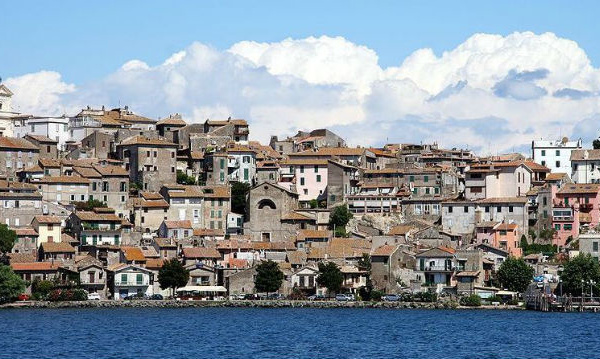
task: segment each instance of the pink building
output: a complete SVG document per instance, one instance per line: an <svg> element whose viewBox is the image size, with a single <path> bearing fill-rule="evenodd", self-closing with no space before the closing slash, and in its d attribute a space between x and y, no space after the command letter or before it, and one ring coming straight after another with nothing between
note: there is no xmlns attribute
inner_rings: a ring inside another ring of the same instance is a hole
<svg viewBox="0 0 600 359"><path fill-rule="evenodd" d="M556 197L553 202L552 224L557 233L556 233L553 244L563 247L570 236L574 239L578 238L581 228L593 228L597 226L600 220L600 184L573 184L569 183L564 185L561 189L556 192Z"/></svg>
<svg viewBox="0 0 600 359"><path fill-rule="evenodd" d="M513 223L500 223L493 228L494 236L492 246L507 251L511 255L517 257L522 257L522 248L520 248L520 239L518 236L518 226Z"/></svg>
<svg viewBox="0 0 600 359"><path fill-rule="evenodd" d="M327 187L328 175L328 160L322 159L298 158L300 159L288 159L287 161L280 163L280 180L279 184L283 187L291 190L295 189L299 196L299 201L301 205L306 206L310 200L316 199L319 200L326 200L326 195L325 191Z"/></svg>

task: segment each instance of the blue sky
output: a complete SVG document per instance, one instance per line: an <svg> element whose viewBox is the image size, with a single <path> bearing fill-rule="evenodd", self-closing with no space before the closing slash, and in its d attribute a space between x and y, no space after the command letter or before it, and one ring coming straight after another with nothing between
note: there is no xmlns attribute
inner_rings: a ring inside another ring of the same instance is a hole
<svg viewBox="0 0 600 359"><path fill-rule="evenodd" d="M533 138L581 137L588 143L599 135L600 105L600 48L597 44L599 1L253 1L0 1L0 16L4 35L0 41L0 75L14 94L13 107L15 111L40 115L76 114L83 106L128 106L136 112L156 119L178 112L189 122L199 122L209 118L241 117L250 120L252 138L267 142L270 134L285 135L326 126L341 134L352 145L380 145L384 142L437 142L446 147L467 147L486 154L517 149L526 151Z"/></svg>
<svg viewBox="0 0 600 359"><path fill-rule="evenodd" d="M417 48L430 47L438 54L455 47L474 33L481 32L506 35L515 31L551 32L578 42L596 66L600 57L600 49L597 45L599 1L239 1L20 1L1 1L2 26L6 34L0 43L0 75L4 78L41 70L59 71L66 81L79 83L93 80L113 71L130 59L140 59L151 65L160 63L171 54L198 40L222 50L241 40L276 42L288 37L301 38L324 35L341 36L357 44L367 46L377 52L381 67L396 65Z"/></svg>

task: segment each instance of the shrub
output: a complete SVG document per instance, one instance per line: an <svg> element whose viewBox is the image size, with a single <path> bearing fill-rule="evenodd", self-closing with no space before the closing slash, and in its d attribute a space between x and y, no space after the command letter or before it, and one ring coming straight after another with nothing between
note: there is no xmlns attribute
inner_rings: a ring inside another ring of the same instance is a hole
<svg viewBox="0 0 600 359"><path fill-rule="evenodd" d="M437 300L437 294L433 292L425 291L427 292L422 292L414 294L414 301L429 302L436 302Z"/></svg>
<svg viewBox="0 0 600 359"><path fill-rule="evenodd" d="M381 301L381 299L383 296L383 292L378 290L372 290L370 294L370 299L373 301Z"/></svg>
<svg viewBox="0 0 600 359"><path fill-rule="evenodd" d="M459 304L465 306L476 307L481 306L481 298L477 295L475 294L467 296L461 298Z"/></svg>
<svg viewBox="0 0 600 359"><path fill-rule="evenodd" d="M52 301L82 301L87 300L87 293L82 289L55 289L50 292L47 297L47 300Z"/></svg>

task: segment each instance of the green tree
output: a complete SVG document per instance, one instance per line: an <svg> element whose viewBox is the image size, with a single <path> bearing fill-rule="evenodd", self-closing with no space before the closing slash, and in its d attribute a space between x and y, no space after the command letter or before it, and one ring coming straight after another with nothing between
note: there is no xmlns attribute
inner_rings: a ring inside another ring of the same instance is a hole
<svg viewBox="0 0 600 359"><path fill-rule="evenodd" d="M340 270L338 266L333 262L329 262L327 263L319 263L318 268L319 273L316 279L318 284L327 288L329 293L338 293L342 286L343 279L343 275Z"/></svg>
<svg viewBox="0 0 600 359"><path fill-rule="evenodd" d="M177 171L177 176L176 180L178 184L191 185L197 184L196 183L196 181L194 177L193 176L189 176L183 172L181 171Z"/></svg>
<svg viewBox="0 0 600 359"><path fill-rule="evenodd" d="M175 291L177 288L185 286L187 284L189 277L189 270L184 267L182 263L175 258L165 262L163 266L159 269L158 276L158 280L160 284L160 289L165 289L170 288L174 297Z"/></svg>
<svg viewBox="0 0 600 359"><path fill-rule="evenodd" d="M476 294L474 294L467 296L463 297L459 300L460 305L466 306L477 307L481 306L481 300L480 296Z"/></svg>
<svg viewBox="0 0 600 359"><path fill-rule="evenodd" d="M594 294L598 294L598 284L600 284L600 265L597 259L595 259L588 254L581 254L571 259L565 264L561 277L563 284L563 292L572 294L573 295L581 295L582 290L582 286L585 293L589 293L590 281L597 283L593 287Z"/></svg>
<svg viewBox="0 0 600 359"><path fill-rule="evenodd" d="M593 142L593 148L596 149L600 149L600 139L595 139Z"/></svg>
<svg viewBox="0 0 600 359"><path fill-rule="evenodd" d="M89 199L85 202L75 202L75 206L77 210L90 211L91 211L95 208L106 208L108 207L106 203L99 200L93 199Z"/></svg>
<svg viewBox="0 0 600 359"><path fill-rule="evenodd" d="M264 261L257 265L256 269L255 286L257 292L266 292L268 297L269 293L278 291L282 284L284 279L284 274L280 269L277 263L271 260L267 260L269 261Z"/></svg>
<svg viewBox="0 0 600 359"><path fill-rule="evenodd" d="M520 243L520 247L521 247L523 252L525 252L527 251L528 243L526 236L524 234L521 236Z"/></svg>
<svg viewBox="0 0 600 359"><path fill-rule="evenodd" d="M250 189L250 185L248 183L240 182L233 182L231 186L231 202L232 212L240 214L244 214L246 207L246 198L248 193Z"/></svg>
<svg viewBox="0 0 600 359"><path fill-rule="evenodd" d="M346 226L350 220L353 216L351 212L348 209L346 205L335 206L331 212L329 222L331 228L334 229L334 233L336 237L347 237Z"/></svg>
<svg viewBox="0 0 600 359"><path fill-rule="evenodd" d="M12 230L5 224L0 224L0 263L4 263L7 264L7 258L6 254L11 251L17 239L16 232Z"/></svg>
<svg viewBox="0 0 600 359"><path fill-rule="evenodd" d="M25 289L25 283L20 276L15 273L10 266L0 264L0 303L4 303L12 301L16 299Z"/></svg>
<svg viewBox="0 0 600 359"><path fill-rule="evenodd" d="M511 291L524 292L533 279L534 269L529 266L522 258L516 258L511 256L506 259L499 268L497 277L503 287Z"/></svg>
<svg viewBox="0 0 600 359"><path fill-rule="evenodd" d="M33 281L31 285L32 296L36 299L46 299L46 298L51 291L55 288L55 284L51 281L47 280L40 280L36 278L37 279Z"/></svg>

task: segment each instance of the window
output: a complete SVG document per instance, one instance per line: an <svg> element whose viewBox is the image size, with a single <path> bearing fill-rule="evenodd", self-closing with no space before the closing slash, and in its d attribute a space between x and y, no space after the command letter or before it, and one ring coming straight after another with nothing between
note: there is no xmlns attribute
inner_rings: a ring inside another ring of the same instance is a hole
<svg viewBox="0 0 600 359"><path fill-rule="evenodd" d="M147 151L147 157L151 157L151 155L150 151Z"/></svg>
<svg viewBox="0 0 600 359"><path fill-rule="evenodd" d="M563 227L564 230L572 230L572 224L564 224Z"/></svg>
<svg viewBox="0 0 600 359"><path fill-rule="evenodd" d="M448 206L448 213L453 213L453 207L452 206Z"/></svg>
<svg viewBox="0 0 600 359"><path fill-rule="evenodd" d="M157 156L157 151L153 151L153 157L156 158Z"/></svg>
<svg viewBox="0 0 600 359"><path fill-rule="evenodd" d="M223 169L225 168L225 159L220 159L220 168Z"/></svg>
<svg viewBox="0 0 600 359"><path fill-rule="evenodd" d="M127 191L127 186L126 182L121 182L120 185L120 191L123 192Z"/></svg>
<svg viewBox="0 0 600 359"><path fill-rule="evenodd" d="M175 167L172 166L171 168L171 172L174 173L175 173Z"/></svg>
<svg viewBox="0 0 600 359"><path fill-rule="evenodd" d="M556 152L555 150L556 156L560 156L560 150L556 150Z"/></svg>
<svg viewBox="0 0 600 359"><path fill-rule="evenodd" d="M434 189L434 193L437 194L441 193L440 192L440 188L439 187L435 187Z"/></svg>
<svg viewBox="0 0 600 359"><path fill-rule="evenodd" d="M502 210L502 206L497 206L497 212L501 212Z"/></svg>
<svg viewBox="0 0 600 359"><path fill-rule="evenodd" d="M104 192L108 192L109 190L109 183L106 181L105 180L102 184L102 191Z"/></svg>
<svg viewBox="0 0 600 359"><path fill-rule="evenodd" d="M220 181L223 182L224 182L225 178L225 176L224 172L220 172Z"/></svg>
<svg viewBox="0 0 600 359"><path fill-rule="evenodd" d="M559 225L561 224L555 224L555 230L559 231L561 226Z"/></svg>
<svg viewBox="0 0 600 359"><path fill-rule="evenodd" d="M304 167L302 164L300 167L300 173L304 173Z"/></svg>
<svg viewBox="0 0 600 359"><path fill-rule="evenodd" d="M542 166L546 166L546 161L544 160L542 160L541 163Z"/></svg>
<svg viewBox="0 0 600 359"><path fill-rule="evenodd" d="M593 252L598 252L599 242L593 242L592 247L593 247L592 251L593 249Z"/></svg>
<svg viewBox="0 0 600 359"><path fill-rule="evenodd" d="M541 156L545 156L546 155L546 151L545 150L541 150Z"/></svg>
<svg viewBox="0 0 600 359"><path fill-rule="evenodd" d="M548 205L547 204L547 197L543 197L542 200L544 206Z"/></svg>
<svg viewBox="0 0 600 359"><path fill-rule="evenodd" d="M304 189L303 192L304 195L308 195L308 189Z"/></svg>
<svg viewBox="0 0 600 359"><path fill-rule="evenodd" d="M245 182L246 181L250 180L249 179L249 170L248 168L244 168L243 174Z"/></svg>
<svg viewBox="0 0 600 359"><path fill-rule="evenodd" d="M427 175L425 175L424 178L424 182L428 182L429 179Z"/></svg>
<svg viewBox="0 0 600 359"><path fill-rule="evenodd" d="M560 161L556 161L555 165L557 166L555 167L560 167L561 166Z"/></svg>
<svg viewBox="0 0 600 359"><path fill-rule="evenodd" d="M513 211L513 206L509 206L509 212L512 213Z"/></svg>
<svg viewBox="0 0 600 359"><path fill-rule="evenodd" d="M143 283L143 274L139 273L136 276L136 282L139 286L140 285Z"/></svg>
<svg viewBox="0 0 600 359"><path fill-rule="evenodd" d="M543 213L543 218L548 218L548 214L547 210L544 210Z"/></svg>
<svg viewBox="0 0 600 359"><path fill-rule="evenodd" d="M127 281L127 274L121 274L121 282L122 282L126 283Z"/></svg>
<svg viewBox="0 0 600 359"><path fill-rule="evenodd" d="M411 175L409 178L410 183L411 182L414 182L414 175Z"/></svg>
<svg viewBox="0 0 600 359"><path fill-rule="evenodd" d="M302 176L302 178L300 178L300 185L303 185L301 186L305 185L305 180Z"/></svg>
<svg viewBox="0 0 600 359"><path fill-rule="evenodd" d="M319 182L321 182L321 175L317 175L316 177L316 181Z"/></svg>
<svg viewBox="0 0 600 359"><path fill-rule="evenodd" d="M463 211L465 212L463 213L468 213L469 207L468 206L464 206Z"/></svg>
<svg viewBox="0 0 600 359"><path fill-rule="evenodd" d="M81 195L81 201L85 201L85 195Z"/></svg>
<svg viewBox="0 0 600 359"><path fill-rule="evenodd" d="M173 151L171 151L171 158L175 158L175 152Z"/></svg>
<svg viewBox="0 0 600 359"><path fill-rule="evenodd" d="M75 201L75 195L70 195L70 199L71 201Z"/></svg>

